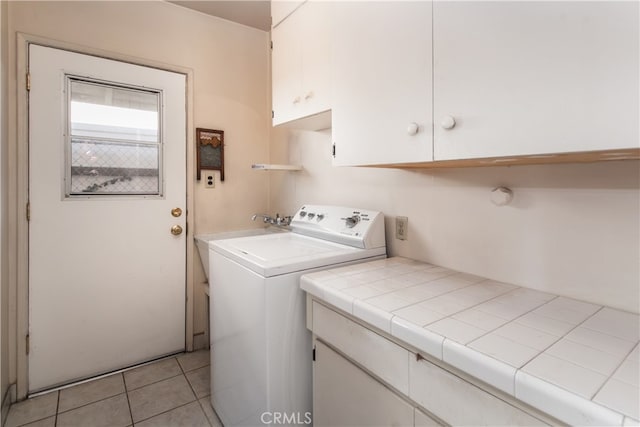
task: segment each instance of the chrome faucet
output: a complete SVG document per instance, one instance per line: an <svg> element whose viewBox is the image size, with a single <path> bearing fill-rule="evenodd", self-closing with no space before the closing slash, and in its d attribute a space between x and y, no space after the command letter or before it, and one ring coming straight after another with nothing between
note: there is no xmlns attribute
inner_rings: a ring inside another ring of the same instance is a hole
<svg viewBox="0 0 640 427"><path fill-rule="evenodd" d="M259 217L263 218L263 222L268 223L273 219L269 216L264 214L254 214L251 218L252 221L254 221Z"/></svg>
<svg viewBox="0 0 640 427"><path fill-rule="evenodd" d="M259 217L263 219L263 223L278 226L286 226L290 225L292 218L291 216L280 217L277 213L275 218L274 218L264 214L254 214L251 219L254 221Z"/></svg>

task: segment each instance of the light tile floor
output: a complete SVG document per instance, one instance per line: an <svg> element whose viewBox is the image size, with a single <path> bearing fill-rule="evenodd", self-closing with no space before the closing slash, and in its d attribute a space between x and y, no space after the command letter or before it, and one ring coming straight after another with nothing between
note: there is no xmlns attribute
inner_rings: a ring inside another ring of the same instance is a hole
<svg viewBox="0 0 640 427"><path fill-rule="evenodd" d="M29 399L12 405L9 411L5 427L55 427L77 426L88 427L117 426L125 427L129 426L164 427L182 426L205 427L221 427L222 425L211 406L209 398L210 391L209 380L209 351L202 350L196 352L182 354L127 371Z"/></svg>

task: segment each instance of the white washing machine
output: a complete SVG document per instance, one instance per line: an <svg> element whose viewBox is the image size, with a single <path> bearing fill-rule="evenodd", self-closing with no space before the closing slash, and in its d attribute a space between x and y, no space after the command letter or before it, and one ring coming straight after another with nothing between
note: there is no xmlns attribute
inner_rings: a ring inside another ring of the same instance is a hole
<svg viewBox="0 0 640 427"><path fill-rule="evenodd" d="M379 212L332 206L305 205L297 212L291 221L290 232L212 241L209 245L211 313L211 401L224 426L262 426L266 424L309 424L311 420L312 400L312 364L311 336L305 325L305 296L299 285L299 277L306 273L386 257L384 216Z"/></svg>

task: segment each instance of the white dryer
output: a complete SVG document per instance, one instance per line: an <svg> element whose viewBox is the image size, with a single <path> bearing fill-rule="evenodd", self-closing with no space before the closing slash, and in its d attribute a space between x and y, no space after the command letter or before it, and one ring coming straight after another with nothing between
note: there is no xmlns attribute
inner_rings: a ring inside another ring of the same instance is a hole
<svg viewBox="0 0 640 427"><path fill-rule="evenodd" d="M305 325L305 296L299 285L299 277L306 273L386 257L384 217L380 212L332 206L305 205L297 212L291 221L290 232L212 241L209 245L210 261L211 401L224 426L263 426L267 424L307 424L311 423L312 397L312 361L311 336Z"/></svg>

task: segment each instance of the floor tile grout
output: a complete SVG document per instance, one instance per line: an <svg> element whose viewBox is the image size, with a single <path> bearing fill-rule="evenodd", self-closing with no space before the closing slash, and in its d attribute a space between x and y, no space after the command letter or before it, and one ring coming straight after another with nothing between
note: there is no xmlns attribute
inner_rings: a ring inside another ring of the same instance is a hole
<svg viewBox="0 0 640 427"><path fill-rule="evenodd" d="M203 396L203 398L197 400L198 403L205 416L205 418L210 426L213 427L213 423L212 422L207 415L206 411L201 402L201 399L205 398ZM205 397L211 397L209 396L211 395L207 396ZM215 416L215 412L214 410L214 414ZM213 411L213 408L212 409Z"/></svg>
<svg viewBox="0 0 640 427"><path fill-rule="evenodd" d="M124 391L106 396L102 396L98 399L72 408L61 411L61 390L56 390L55 412L42 418L35 420L30 420L17 426L18 427L37 422L53 417L53 425L57 427L59 422L59 416L92 405L111 399L125 395L130 422L129 426L134 426L139 423L170 412L183 407L197 402L197 406L192 410L200 412L210 426L215 426L215 419L210 419L209 414L209 408L205 409L206 399L211 397L210 390L203 389L204 395L199 397L187 374L209 367L211 363L206 363L187 370L180 362L177 356L172 357L178 365L180 373L131 389L125 378L125 372L118 372L122 381ZM186 382L192 394L192 400L161 412L152 415L136 422L134 420L130 397L130 393L161 382L179 377L181 375ZM196 357L194 361L198 362L201 360ZM106 377L101 377L94 380L97 381ZM215 410L211 409L216 417ZM151 363L144 366L153 365ZM172 358L162 359L169 360ZM186 366L189 366L188 361Z"/></svg>
<svg viewBox="0 0 640 427"><path fill-rule="evenodd" d="M59 390L57 392L57 399L55 416L54 421L54 427L57 427L58 420L58 416L60 405L60 396L61 394Z"/></svg>
<svg viewBox="0 0 640 427"><path fill-rule="evenodd" d="M59 406L58 404L58 409L56 411L56 419L58 414L59 415L67 413L87 406L113 398L123 394L126 394L126 391L112 395L103 397L94 401L87 403L62 411L59 410Z"/></svg>
<svg viewBox="0 0 640 427"><path fill-rule="evenodd" d="M188 405L198 401L197 397L196 400L188 402L162 412L155 414L154 415L138 421L133 423L134 427L137 423L141 423L145 421L161 415L165 414L174 410ZM205 417L206 419L206 414Z"/></svg>
<svg viewBox="0 0 640 427"><path fill-rule="evenodd" d="M179 374L174 375L155 381L154 381L132 389L127 391L127 393L139 390L148 386L159 383L166 380L175 378L181 375L185 375L183 373L179 373Z"/></svg>
<svg viewBox="0 0 640 427"><path fill-rule="evenodd" d="M123 376L123 380L125 391L127 402L127 406L128 406L131 423L131 426L133 426L133 417L129 395L128 389L125 378L124 373L122 373Z"/></svg>
<svg viewBox="0 0 640 427"><path fill-rule="evenodd" d="M187 383L193 394L196 399L197 401L198 399L198 397L193 387L193 386L187 377L185 373L183 373L183 377L184 376Z"/></svg>

